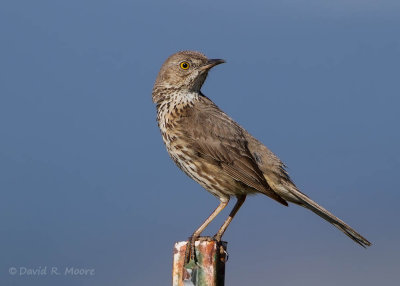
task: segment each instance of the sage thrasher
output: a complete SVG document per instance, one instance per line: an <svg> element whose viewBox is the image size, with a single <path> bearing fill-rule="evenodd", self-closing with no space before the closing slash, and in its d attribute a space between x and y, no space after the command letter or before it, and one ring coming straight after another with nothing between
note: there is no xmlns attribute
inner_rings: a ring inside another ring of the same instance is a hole
<svg viewBox="0 0 400 286"><path fill-rule="evenodd" d="M189 241L191 257L193 258L194 242L208 225L227 205L232 196L236 197L237 201L228 217L214 237L219 242L222 236L235 215L244 202L247 195L262 193L287 207L289 202L305 207L329 222L363 247L370 246L370 242L341 220L312 200L298 189L291 180L281 160L265 146L226 114L222 110L200 91L210 69L226 61L219 59L209 59L200 52L190 51L181 51L170 56L161 67L153 88L152 98L157 107L157 119L164 143L170 156L179 168L208 191L220 200L220 204L193 234Z"/></svg>

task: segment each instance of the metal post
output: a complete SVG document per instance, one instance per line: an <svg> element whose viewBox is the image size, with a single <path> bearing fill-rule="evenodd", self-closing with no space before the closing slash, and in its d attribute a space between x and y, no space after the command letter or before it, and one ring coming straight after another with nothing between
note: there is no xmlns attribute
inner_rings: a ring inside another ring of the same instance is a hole
<svg viewBox="0 0 400 286"><path fill-rule="evenodd" d="M197 241L195 242L196 262L191 260L188 264L184 265L186 247L187 245L187 241L183 241L175 243L173 257L173 271L172 275L173 277L172 286L224 286L225 271L226 253L227 242L205 241Z"/></svg>

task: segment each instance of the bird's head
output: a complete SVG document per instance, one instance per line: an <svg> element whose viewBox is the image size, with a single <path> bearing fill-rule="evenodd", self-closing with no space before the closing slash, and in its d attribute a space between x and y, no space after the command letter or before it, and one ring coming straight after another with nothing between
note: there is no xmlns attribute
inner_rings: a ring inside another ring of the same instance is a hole
<svg viewBox="0 0 400 286"><path fill-rule="evenodd" d="M223 59L209 59L202 53L194 51L181 51L170 56L163 64L158 74L153 91L153 97L155 89L167 89L191 92L199 92L207 76L208 72L212 67L225 62Z"/></svg>

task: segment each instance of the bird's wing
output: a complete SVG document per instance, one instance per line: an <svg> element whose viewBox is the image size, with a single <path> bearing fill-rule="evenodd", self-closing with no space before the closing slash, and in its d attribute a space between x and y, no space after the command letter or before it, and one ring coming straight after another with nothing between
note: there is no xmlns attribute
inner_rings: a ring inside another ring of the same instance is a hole
<svg viewBox="0 0 400 286"><path fill-rule="evenodd" d="M202 157L221 167L229 176L238 181L268 196L287 206L287 202L271 189L254 159L247 146L247 142L243 133L243 129L209 100L205 98L206 101L199 106L195 106L189 118L183 118L181 124L187 124L184 129L186 137L191 141L191 147Z"/></svg>

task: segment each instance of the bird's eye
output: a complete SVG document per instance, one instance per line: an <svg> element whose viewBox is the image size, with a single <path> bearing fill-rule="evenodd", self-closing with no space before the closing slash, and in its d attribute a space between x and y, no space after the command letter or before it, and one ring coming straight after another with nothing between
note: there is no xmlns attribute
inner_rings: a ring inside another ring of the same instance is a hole
<svg viewBox="0 0 400 286"><path fill-rule="evenodd" d="M191 65L187 62L185 61L180 63L180 67L185 70L187 70L190 66Z"/></svg>

